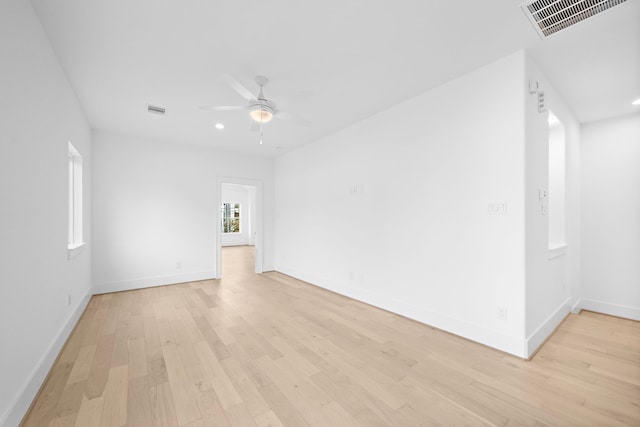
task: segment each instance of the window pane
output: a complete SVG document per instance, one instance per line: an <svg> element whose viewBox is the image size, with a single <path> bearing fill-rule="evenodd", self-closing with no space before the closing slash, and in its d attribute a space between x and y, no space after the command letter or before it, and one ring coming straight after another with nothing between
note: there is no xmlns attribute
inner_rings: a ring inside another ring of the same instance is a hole
<svg viewBox="0 0 640 427"><path fill-rule="evenodd" d="M69 141L68 146L68 197L69 201L68 206L68 247L71 248L77 247L83 243L83 211L82 190L83 186L82 179L82 155L78 152Z"/></svg>
<svg viewBox="0 0 640 427"><path fill-rule="evenodd" d="M221 206L221 233L240 233L240 204L223 203Z"/></svg>
<svg viewBox="0 0 640 427"><path fill-rule="evenodd" d="M74 226L74 179L73 168L74 170L73 156L69 153L68 162L68 167L69 171L68 180L68 245L72 245L74 242L74 234L73 230Z"/></svg>

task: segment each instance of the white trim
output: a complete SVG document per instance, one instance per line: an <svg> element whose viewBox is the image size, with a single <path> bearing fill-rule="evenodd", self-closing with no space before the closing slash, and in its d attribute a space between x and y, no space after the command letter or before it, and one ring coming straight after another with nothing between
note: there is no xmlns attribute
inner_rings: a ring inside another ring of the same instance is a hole
<svg viewBox="0 0 640 427"><path fill-rule="evenodd" d="M568 249L568 245L565 243L561 243L563 244L550 244L548 250L548 259L553 259L565 255Z"/></svg>
<svg viewBox="0 0 640 427"><path fill-rule="evenodd" d="M263 272L265 272L276 271L275 266L271 264L264 264L263 267Z"/></svg>
<svg viewBox="0 0 640 427"><path fill-rule="evenodd" d="M46 351L31 372L15 399L9 406L7 411L0 419L0 426L10 427L19 425L39 391L49 372L78 321L83 313L91 298L91 293L87 294L70 314L66 321Z"/></svg>
<svg viewBox="0 0 640 427"><path fill-rule="evenodd" d="M213 270L202 271L161 276L153 276L127 280L110 282L94 285L94 294L99 294L124 291L173 284L212 279L216 278L216 272Z"/></svg>
<svg viewBox="0 0 640 427"><path fill-rule="evenodd" d="M578 313L582 310L586 310L609 315L640 321L640 308L601 301L580 298L572 308L572 312Z"/></svg>
<svg viewBox="0 0 640 427"><path fill-rule="evenodd" d="M578 298L575 303L571 306L571 312L574 314L579 314L582 309L580 306L581 302L581 300L582 299Z"/></svg>
<svg viewBox="0 0 640 427"><path fill-rule="evenodd" d="M73 244L69 244L68 247L68 260L70 260L76 258L83 250L83 248L86 244L86 242L81 242L79 243Z"/></svg>
<svg viewBox="0 0 640 427"><path fill-rule="evenodd" d="M402 301L391 299L365 289L338 285L320 277L310 277L300 271L283 266L278 266L276 270L285 274L339 294L403 316L462 337L522 358L526 358L526 343L524 339L484 327L437 312L413 306Z"/></svg>
<svg viewBox="0 0 640 427"><path fill-rule="evenodd" d="M555 330L570 312L570 298L567 298L551 315L547 317L537 329L526 338L526 349L527 358L531 357Z"/></svg>

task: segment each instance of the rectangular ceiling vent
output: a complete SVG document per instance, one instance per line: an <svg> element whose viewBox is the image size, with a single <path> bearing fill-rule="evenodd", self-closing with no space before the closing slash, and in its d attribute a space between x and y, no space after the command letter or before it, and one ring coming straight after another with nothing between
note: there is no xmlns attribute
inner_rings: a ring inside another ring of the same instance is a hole
<svg viewBox="0 0 640 427"><path fill-rule="evenodd" d="M166 108L147 104L147 111L150 113L161 115L165 115L166 113Z"/></svg>
<svg viewBox="0 0 640 427"><path fill-rule="evenodd" d="M540 37L543 39L555 33L622 3L626 2L626 0L535 0L525 2L521 7L535 28Z"/></svg>

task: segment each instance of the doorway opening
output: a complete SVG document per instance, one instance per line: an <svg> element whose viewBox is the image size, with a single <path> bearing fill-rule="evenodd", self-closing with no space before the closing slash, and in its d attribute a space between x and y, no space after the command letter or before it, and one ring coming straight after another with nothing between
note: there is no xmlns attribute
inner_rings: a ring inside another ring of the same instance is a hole
<svg viewBox="0 0 640 427"><path fill-rule="evenodd" d="M234 178L218 178L218 224L216 236L216 266L217 278L221 278L224 271L231 275L235 271L247 271L245 263L250 262L254 265L254 273L262 273L262 183L258 181Z"/></svg>

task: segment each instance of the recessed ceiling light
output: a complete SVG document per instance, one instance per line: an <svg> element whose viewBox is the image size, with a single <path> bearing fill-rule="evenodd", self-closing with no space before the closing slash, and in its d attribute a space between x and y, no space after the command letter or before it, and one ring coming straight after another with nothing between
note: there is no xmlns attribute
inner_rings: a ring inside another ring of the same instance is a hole
<svg viewBox="0 0 640 427"><path fill-rule="evenodd" d="M640 105L640 98L637 99L632 102L632 105Z"/></svg>
<svg viewBox="0 0 640 427"><path fill-rule="evenodd" d="M215 126L215 128L219 130L223 130L224 128L224 124L220 123L216 123Z"/></svg>

